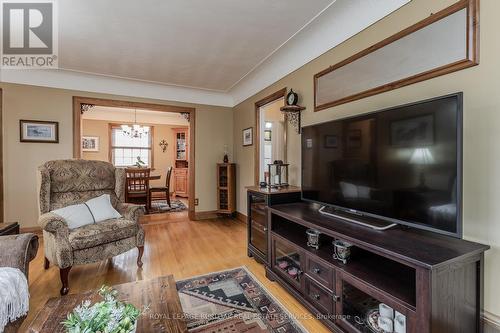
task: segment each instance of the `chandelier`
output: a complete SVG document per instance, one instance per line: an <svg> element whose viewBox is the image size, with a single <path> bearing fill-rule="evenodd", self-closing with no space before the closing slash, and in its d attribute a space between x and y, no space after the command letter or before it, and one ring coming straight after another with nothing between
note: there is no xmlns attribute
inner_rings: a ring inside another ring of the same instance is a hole
<svg viewBox="0 0 500 333"><path fill-rule="evenodd" d="M134 122L132 126L126 125L127 124L121 125L121 127L122 131L125 136L128 136L132 138L140 138L144 135L147 135L149 132L149 127L145 126L142 126L137 123L137 109L135 109L134 116Z"/></svg>

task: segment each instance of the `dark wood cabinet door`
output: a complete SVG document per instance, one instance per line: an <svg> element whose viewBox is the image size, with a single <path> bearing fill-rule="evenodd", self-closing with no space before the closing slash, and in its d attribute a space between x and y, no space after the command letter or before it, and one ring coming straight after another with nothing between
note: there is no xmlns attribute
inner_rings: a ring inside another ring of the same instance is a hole
<svg viewBox="0 0 500 333"><path fill-rule="evenodd" d="M248 195L248 201L249 207L248 211L249 213L248 218L249 226L248 230L249 234L249 242L253 247L259 251L261 256L265 259L267 259L268 251L268 240L267 215L267 204L266 197L252 194Z"/></svg>
<svg viewBox="0 0 500 333"><path fill-rule="evenodd" d="M335 305L337 316L336 324L348 332L357 333L371 333L374 331L369 328L370 315L374 310L378 310L379 304L383 303L389 306L394 310L394 314L398 314L404 317L406 324L406 333L415 333L415 311L395 302L389 297L376 289L345 273L337 271L336 276Z"/></svg>
<svg viewBox="0 0 500 333"><path fill-rule="evenodd" d="M272 246L272 262L273 270L289 283L302 292L304 291L305 285L305 277L304 273L305 267L305 256L303 250L292 243L282 238L273 235L271 240Z"/></svg>

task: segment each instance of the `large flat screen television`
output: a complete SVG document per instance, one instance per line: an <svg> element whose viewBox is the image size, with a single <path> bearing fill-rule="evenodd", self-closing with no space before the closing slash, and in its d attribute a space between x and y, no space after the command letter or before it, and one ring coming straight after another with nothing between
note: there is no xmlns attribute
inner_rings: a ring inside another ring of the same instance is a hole
<svg viewBox="0 0 500 333"><path fill-rule="evenodd" d="M319 203L341 213L367 217L417 228L429 230L456 237L462 237L461 207L462 171L462 92L450 95L339 120L303 127L302 138L302 196L304 200Z"/></svg>

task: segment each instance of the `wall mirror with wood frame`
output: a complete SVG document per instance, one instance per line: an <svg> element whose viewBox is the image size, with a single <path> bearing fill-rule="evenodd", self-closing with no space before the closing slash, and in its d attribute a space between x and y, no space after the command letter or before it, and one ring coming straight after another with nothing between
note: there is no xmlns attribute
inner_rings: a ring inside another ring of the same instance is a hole
<svg viewBox="0 0 500 333"><path fill-rule="evenodd" d="M256 183L267 181L266 175L268 171L268 164L272 164L274 161L279 160L286 162L287 140L287 126L286 115L279 109L285 105L284 97L287 90L284 89L256 103L256 132L257 144L255 158L256 168Z"/></svg>
<svg viewBox="0 0 500 333"><path fill-rule="evenodd" d="M479 17L478 0L463 0L386 39L315 75L314 82L315 112L321 110L398 88L435 77L477 65L479 61Z"/></svg>

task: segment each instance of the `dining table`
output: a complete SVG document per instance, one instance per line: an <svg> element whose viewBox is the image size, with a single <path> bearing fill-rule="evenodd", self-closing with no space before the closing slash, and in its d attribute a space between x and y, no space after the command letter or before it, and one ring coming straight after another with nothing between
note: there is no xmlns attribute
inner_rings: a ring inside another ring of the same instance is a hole
<svg viewBox="0 0 500 333"><path fill-rule="evenodd" d="M151 175L148 177L144 177L148 180L157 180L161 179L161 175Z"/></svg>

